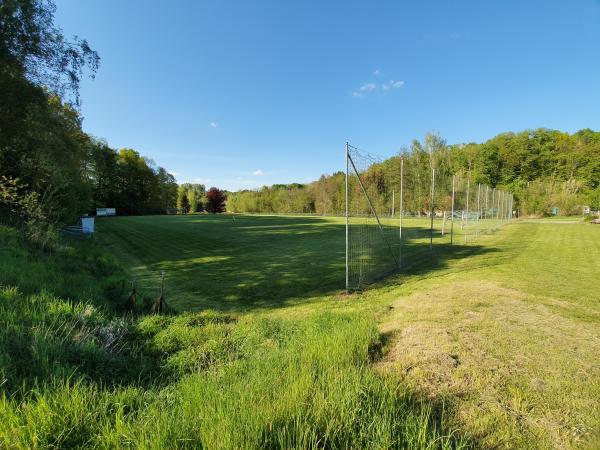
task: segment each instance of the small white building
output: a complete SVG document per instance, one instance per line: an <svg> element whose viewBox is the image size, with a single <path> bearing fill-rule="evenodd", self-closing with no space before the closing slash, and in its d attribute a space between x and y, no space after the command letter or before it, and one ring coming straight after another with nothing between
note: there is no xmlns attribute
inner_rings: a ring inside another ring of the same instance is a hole
<svg viewBox="0 0 600 450"><path fill-rule="evenodd" d="M116 209L114 208L97 208L96 211L96 216L100 217L105 216L116 216Z"/></svg>

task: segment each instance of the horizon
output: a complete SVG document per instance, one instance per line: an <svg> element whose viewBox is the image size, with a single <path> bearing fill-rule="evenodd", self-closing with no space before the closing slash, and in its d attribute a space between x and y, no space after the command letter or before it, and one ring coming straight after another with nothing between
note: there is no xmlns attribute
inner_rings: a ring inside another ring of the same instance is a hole
<svg viewBox="0 0 600 450"><path fill-rule="evenodd" d="M585 128L597 129L600 113L595 106L600 100L600 63L590 56L600 51L600 1L587 0L577 5L537 1L523 5L513 1L497 5L484 5L471 1L452 6L439 1L416 5L385 4L378 8L359 2L344 3L343 9L335 5L274 3L185 4L166 10L157 2L120 3L111 1L95 4L58 0L55 23L68 35L83 35L103 59L95 80L83 79L81 89L84 130L107 141L114 148L133 148L174 174L178 183L195 182L228 190L253 189L272 184L307 183L343 168L345 141L383 157L390 157L429 131L437 131L450 143L483 142L501 133L546 128L572 133Z"/></svg>

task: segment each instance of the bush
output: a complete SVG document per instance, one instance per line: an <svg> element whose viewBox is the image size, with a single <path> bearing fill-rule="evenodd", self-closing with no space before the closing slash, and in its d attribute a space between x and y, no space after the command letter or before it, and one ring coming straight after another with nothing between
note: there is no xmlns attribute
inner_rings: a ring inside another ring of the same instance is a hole
<svg viewBox="0 0 600 450"><path fill-rule="evenodd" d="M44 211L42 201L36 192L28 191L26 185L22 184L16 179L3 176L0 179L0 211L9 225L14 225L18 227L27 240L43 248L54 246L58 240L58 232L56 224L52 223L49 217Z"/></svg>

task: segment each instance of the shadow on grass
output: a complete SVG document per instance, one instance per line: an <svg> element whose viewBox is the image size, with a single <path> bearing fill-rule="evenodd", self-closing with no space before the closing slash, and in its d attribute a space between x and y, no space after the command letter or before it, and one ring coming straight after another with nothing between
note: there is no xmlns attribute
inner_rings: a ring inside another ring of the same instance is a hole
<svg viewBox="0 0 600 450"><path fill-rule="evenodd" d="M235 221L227 216L180 216L176 217L138 218L120 218L113 222L106 221L109 233L125 251L138 255L146 270L139 282L155 289L161 272L165 270L167 300L177 311L209 309L225 312L240 312L258 309L272 309L298 303L307 298L334 294L345 289L345 226L342 218L259 216L238 216ZM496 249L473 244L466 246L449 244L449 238L436 231L432 250L429 245L429 229L419 226L406 226L403 231L402 262L400 272L407 274L422 274L446 268L450 261L491 252ZM384 276L399 273L398 267L387 246L382 240L366 257L371 265L376 265L378 270L364 275L361 284L380 280ZM384 227L386 235L395 236L398 228ZM362 230L366 233L379 231L374 224ZM392 252L400 253L400 248L392 248Z"/></svg>

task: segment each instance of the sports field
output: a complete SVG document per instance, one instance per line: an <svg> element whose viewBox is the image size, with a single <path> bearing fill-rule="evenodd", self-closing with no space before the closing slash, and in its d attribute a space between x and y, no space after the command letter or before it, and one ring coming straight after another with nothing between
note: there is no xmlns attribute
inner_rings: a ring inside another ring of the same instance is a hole
<svg viewBox="0 0 600 450"><path fill-rule="evenodd" d="M384 346L374 367L381 375L402 381L437 405L444 405L449 423L480 448L571 448L590 445L600 426L600 368L597 357L600 346L600 259L600 227L582 223L527 222L512 224L467 245L448 249L441 239L435 257L429 262L375 284L365 292L342 297L344 270L344 234L343 218L250 216L200 216L106 218L98 223L100 240L124 261L145 291L157 293L158 272L167 271L167 300L178 310L211 308L239 313L250 310L270 317L301 318L315 314L350 311L376 319ZM411 243L419 252L428 250L428 237L424 221L406 225L422 235Z"/></svg>
<svg viewBox="0 0 600 450"><path fill-rule="evenodd" d="M124 262L140 291L148 295L154 295L158 292L160 275L164 270L167 300L178 310L198 310L207 308L225 311L239 311L295 304L304 299L342 291L345 286L345 219L341 217L236 215L235 219L230 215L191 215L177 216L116 217L98 220L98 240ZM446 224L442 235L443 222L439 218L434 221L433 249L430 248L430 219L424 218L403 218L403 273L413 273L445 266L448 260L484 251L483 243L489 238L485 233L498 224L482 224L479 239L475 240L475 226L471 225L468 246L464 246L464 233L457 224L454 230L454 247L450 246L450 223ZM380 220L394 252L398 253L398 218ZM369 245L376 244L371 259L391 261L389 250L375 235ZM376 222L370 220L367 226L378 232Z"/></svg>
<svg viewBox="0 0 600 450"><path fill-rule="evenodd" d="M242 311L251 308L282 306L306 297L330 293L343 288L344 270L344 228L342 220L312 217L237 216L235 220L229 215L191 215L183 216L122 217L99 220L99 238L124 261L136 278L139 289L147 294L152 289L157 289L161 271L165 272L166 297L168 302L178 310L196 310L208 308L220 310Z"/></svg>

